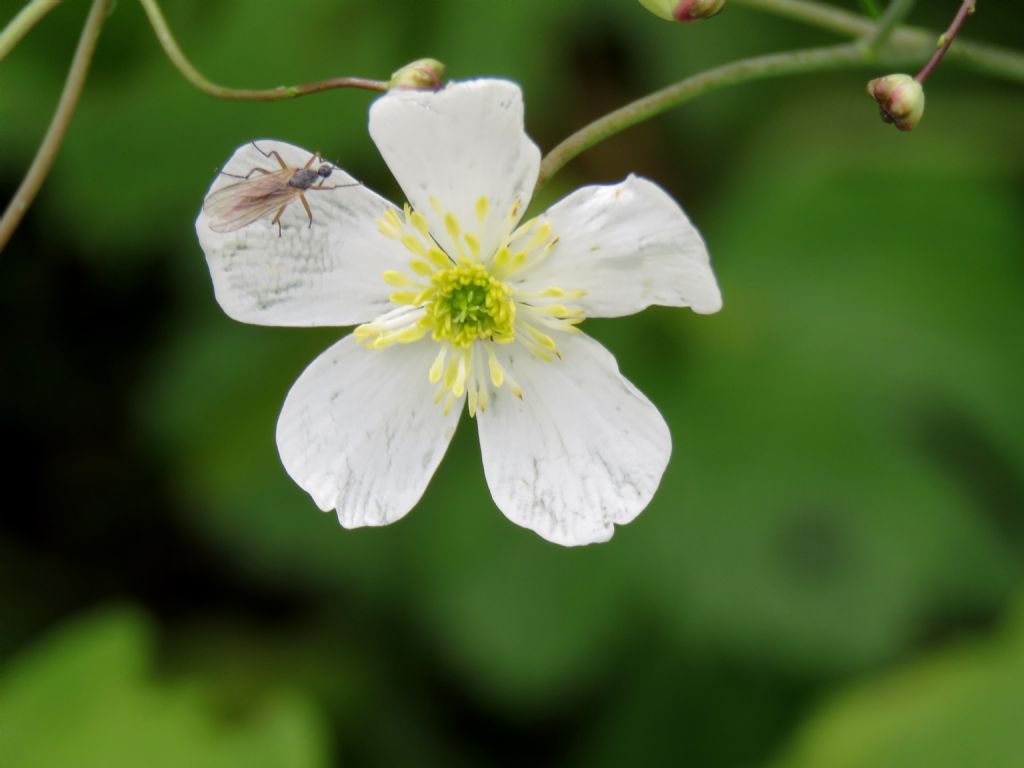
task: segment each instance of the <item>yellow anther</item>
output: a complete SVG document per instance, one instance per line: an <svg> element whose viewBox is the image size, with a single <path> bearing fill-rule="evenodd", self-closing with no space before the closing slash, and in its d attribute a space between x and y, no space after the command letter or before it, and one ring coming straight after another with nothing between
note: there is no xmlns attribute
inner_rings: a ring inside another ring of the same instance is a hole
<svg viewBox="0 0 1024 768"><path fill-rule="evenodd" d="M444 364L448 349L447 345L442 344L438 353L429 369L428 378L430 382L435 384L440 381L443 371Z"/></svg>
<svg viewBox="0 0 1024 768"><path fill-rule="evenodd" d="M396 341L405 344L420 340L426 335L427 329L417 324L407 327L395 335Z"/></svg>
<svg viewBox="0 0 1024 768"><path fill-rule="evenodd" d="M466 381L468 373L467 357L469 356L469 350L466 350L466 354L457 356L457 369L455 378L450 388L453 395L460 397L464 394Z"/></svg>
<svg viewBox="0 0 1024 768"><path fill-rule="evenodd" d="M545 222L537 228L537 230L533 235L528 245L526 247L528 251L538 247L547 241L551 233L551 223Z"/></svg>
<svg viewBox="0 0 1024 768"><path fill-rule="evenodd" d="M429 237L429 227L426 219L419 211L414 211L411 218L411 222L414 228L425 238Z"/></svg>
<svg viewBox="0 0 1024 768"><path fill-rule="evenodd" d="M452 388L457 377L459 365L459 359L457 355L453 355L445 368L444 375L444 386L448 389Z"/></svg>
<svg viewBox="0 0 1024 768"><path fill-rule="evenodd" d="M531 336L544 348L550 351L557 351L557 346L552 338L541 332L531 326L525 326L528 330Z"/></svg>
<svg viewBox="0 0 1024 768"><path fill-rule="evenodd" d="M464 240L472 255L474 260L479 260L480 252L480 247L478 239L470 233L464 233Z"/></svg>
<svg viewBox="0 0 1024 768"><path fill-rule="evenodd" d="M426 255L426 249L420 240L414 236L409 234L407 234L401 237L401 242L404 247L417 256L422 256Z"/></svg>
<svg viewBox="0 0 1024 768"><path fill-rule="evenodd" d="M569 308L563 305L555 304L533 308L538 313L555 317L564 318L574 317L583 313L582 309L574 308Z"/></svg>
<svg viewBox="0 0 1024 768"><path fill-rule="evenodd" d="M503 269L509 265L510 261L510 252L507 246L502 246L495 255L494 260L495 265Z"/></svg>
<svg viewBox="0 0 1024 768"><path fill-rule="evenodd" d="M536 226L538 219L534 217L523 223L512 232L508 239L511 242L517 240L526 235Z"/></svg>
<svg viewBox="0 0 1024 768"><path fill-rule="evenodd" d="M452 266L452 260L442 251L435 247L433 247L428 250L426 256L436 267L444 269Z"/></svg>
<svg viewBox="0 0 1024 768"><path fill-rule="evenodd" d="M434 272L434 267L429 263L421 259L415 259L410 262L410 268L419 275L426 276L432 275Z"/></svg>
<svg viewBox="0 0 1024 768"><path fill-rule="evenodd" d="M489 207L489 201L487 196L482 196L475 202L475 211L478 222L481 224L485 221Z"/></svg>
<svg viewBox="0 0 1024 768"><path fill-rule="evenodd" d="M411 279L404 273L392 270L388 270L383 273L383 279L390 285L397 287L402 287L411 284Z"/></svg>
<svg viewBox="0 0 1024 768"><path fill-rule="evenodd" d="M415 305L422 302L422 292L416 291L399 291L391 294L389 298L392 303L403 305Z"/></svg>
<svg viewBox="0 0 1024 768"><path fill-rule="evenodd" d="M461 229L457 219L451 212L444 215L444 223L446 230L450 237L457 240L461 232Z"/></svg>
<svg viewBox="0 0 1024 768"><path fill-rule="evenodd" d="M491 381L495 388L500 388L504 380L505 374L504 370L491 347L489 345L486 347L488 356L488 364Z"/></svg>

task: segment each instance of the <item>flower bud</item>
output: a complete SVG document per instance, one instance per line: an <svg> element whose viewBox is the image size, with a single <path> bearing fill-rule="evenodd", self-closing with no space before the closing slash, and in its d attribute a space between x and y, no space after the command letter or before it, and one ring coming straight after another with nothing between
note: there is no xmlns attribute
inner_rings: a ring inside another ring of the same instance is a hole
<svg viewBox="0 0 1024 768"><path fill-rule="evenodd" d="M901 131L910 131L920 122L925 106L925 97L922 85L908 74L893 74L869 81L867 88L868 93L879 104L881 116L885 122L895 124Z"/></svg>
<svg viewBox="0 0 1024 768"><path fill-rule="evenodd" d="M388 85L389 89L430 90L439 90L443 85L445 73L445 65L435 59L425 58L410 63L393 73Z"/></svg>
<svg viewBox="0 0 1024 768"><path fill-rule="evenodd" d="M640 0L641 4L654 14L662 18L670 20L677 20L687 23L711 17L720 12L725 4L725 0Z"/></svg>

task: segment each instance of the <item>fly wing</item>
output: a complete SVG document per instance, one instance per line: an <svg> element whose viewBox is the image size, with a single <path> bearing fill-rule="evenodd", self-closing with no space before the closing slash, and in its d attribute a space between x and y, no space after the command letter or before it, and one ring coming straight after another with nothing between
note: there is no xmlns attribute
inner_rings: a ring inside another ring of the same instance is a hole
<svg viewBox="0 0 1024 768"><path fill-rule="evenodd" d="M222 188L208 196L202 208L207 215L211 231L221 233L232 232L247 226L289 203L302 190L288 185L288 181L294 172L291 168L282 171L239 182Z"/></svg>

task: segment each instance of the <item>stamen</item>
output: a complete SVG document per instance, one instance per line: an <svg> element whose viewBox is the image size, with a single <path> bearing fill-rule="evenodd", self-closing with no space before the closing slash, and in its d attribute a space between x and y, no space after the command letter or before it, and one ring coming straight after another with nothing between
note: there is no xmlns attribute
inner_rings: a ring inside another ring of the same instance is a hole
<svg viewBox="0 0 1024 768"><path fill-rule="evenodd" d="M429 239L429 227L426 219L419 211L414 211L411 220L414 227L421 235L424 239Z"/></svg>
<svg viewBox="0 0 1024 768"><path fill-rule="evenodd" d="M383 273L383 279L390 285L397 287L403 287L411 284L411 279L404 273L392 270L388 270Z"/></svg>
<svg viewBox="0 0 1024 768"><path fill-rule="evenodd" d="M586 293L553 286L524 292L505 281L519 270L532 270L551 253L558 241L549 222L536 217L517 226L522 203L517 199L497 225L497 232L486 231L490 209L489 197L480 196L474 204L471 231L466 231L454 213L445 212L437 198L427 198L448 236L447 254L431 236L427 217L406 204L401 212L388 208L377 223L382 235L397 240L413 255L405 271L387 270L382 276L386 284L399 289L389 295L396 309L354 330L356 340L365 347L377 349L420 341L429 333L439 348L426 374L430 383L436 386L435 403L443 405L446 413L465 396L471 418L488 410L492 394L503 387L522 400L524 391L497 357L495 345L517 343L535 357L552 363L558 357L557 333L579 333L577 326L584 318L584 311L572 303ZM490 253L481 252L483 236L497 238L498 247Z"/></svg>
<svg viewBox="0 0 1024 768"><path fill-rule="evenodd" d="M436 357L429 370L428 376L429 382L437 384L440 380L443 372L443 368L448 349L448 345L442 344Z"/></svg>
<svg viewBox="0 0 1024 768"><path fill-rule="evenodd" d="M488 364L491 382L496 389L500 389L505 377L505 373L504 369L498 360L491 346L486 344L488 359Z"/></svg>

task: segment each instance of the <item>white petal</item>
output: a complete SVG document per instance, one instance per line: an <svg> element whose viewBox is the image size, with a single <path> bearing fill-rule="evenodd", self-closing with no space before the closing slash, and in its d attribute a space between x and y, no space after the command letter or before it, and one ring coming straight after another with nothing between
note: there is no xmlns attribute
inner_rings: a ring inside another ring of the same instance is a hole
<svg viewBox="0 0 1024 768"><path fill-rule="evenodd" d="M703 239L676 202L653 182L632 175L617 185L583 187L560 201L543 215L559 240L547 258L522 276L522 287L531 291L552 287L587 291L583 298L572 301L593 317L611 317L631 314L651 305L688 306L698 313L714 313L722 307L722 299Z"/></svg>
<svg viewBox="0 0 1024 768"><path fill-rule="evenodd" d="M426 216L435 239L452 255L458 250L446 230L442 213L453 212L463 229L478 237L483 254L490 255L496 249L514 202L520 203L512 224L519 220L531 197L539 169L540 151L524 132L524 110L521 91L515 83L499 80L477 80L451 84L440 92L392 91L375 102L370 111L369 132L412 206ZM477 217L477 201L484 196L488 199L487 214L482 224ZM440 215L431 204L432 197L443 207Z"/></svg>
<svg viewBox="0 0 1024 768"><path fill-rule="evenodd" d="M398 242L381 236L376 223L393 205L362 185L319 191L311 190L304 194L313 212L312 226L299 199L292 200L283 214L281 232L271 221L275 212L232 232L213 232L208 214L202 210L196 221L196 231L208 262L218 302L230 317L247 323L287 326L350 325L369 320L388 308L390 287L381 279L384 270L404 268L410 256ZM239 147L214 181L207 196L240 180L227 175L243 176L258 166L270 170L281 169L276 159L262 155L276 150L288 166L302 167L313 157L308 151L279 141L259 140ZM356 183L352 176L337 168L325 182L325 186Z"/></svg>
<svg viewBox="0 0 1024 768"><path fill-rule="evenodd" d="M517 344L502 348L506 368L523 389L523 400L513 397L506 386L500 389L486 412L477 415L486 478L495 502L511 521L533 530L549 541L565 545L581 545L610 539L615 525L630 522L647 506L659 484L672 449L667 424L653 404L619 373L615 359L603 346L583 334L559 336L558 343L563 358L549 363L527 354Z"/></svg>
<svg viewBox="0 0 1024 768"><path fill-rule="evenodd" d="M422 496L454 433L462 405L456 402L447 416L433 401L433 388L428 381L428 371L437 349L435 344L424 342L373 350L362 348L350 334L320 355L295 382L286 399L277 426L277 446L286 471L310 495L322 510L336 509L340 523L347 528L388 524L404 516Z"/></svg>

